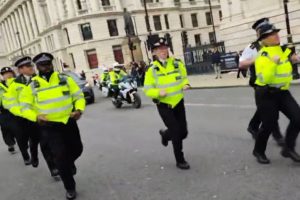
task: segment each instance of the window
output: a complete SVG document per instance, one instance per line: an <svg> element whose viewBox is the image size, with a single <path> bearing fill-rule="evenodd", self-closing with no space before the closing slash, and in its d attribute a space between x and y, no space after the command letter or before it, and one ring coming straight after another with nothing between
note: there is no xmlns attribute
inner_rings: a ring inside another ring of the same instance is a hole
<svg viewBox="0 0 300 200"><path fill-rule="evenodd" d="M90 49L92 50L87 50L86 53L87 58L90 70L91 69L99 68L98 67L98 63L97 54L95 49Z"/></svg>
<svg viewBox="0 0 300 200"><path fill-rule="evenodd" d="M70 44L70 40L68 30L67 28L64 28L64 30L68 44Z"/></svg>
<svg viewBox="0 0 300 200"><path fill-rule="evenodd" d="M197 14L191 14L192 23L193 27L198 27L198 23Z"/></svg>
<svg viewBox="0 0 300 200"><path fill-rule="evenodd" d="M209 39L211 44L215 43L216 41L215 42L215 37L214 32L209 32Z"/></svg>
<svg viewBox="0 0 300 200"><path fill-rule="evenodd" d="M116 20L107 20L107 22L109 30L110 36L118 36L119 34L118 35L118 30Z"/></svg>
<svg viewBox="0 0 300 200"><path fill-rule="evenodd" d="M181 28L184 28L184 20L183 15L179 15L180 19L180 22Z"/></svg>
<svg viewBox="0 0 300 200"><path fill-rule="evenodd" d="M210 12L206 12L205 15L206 15L206 19L207 25L212 25L211 13Z"/></svg>
<svg viewBox="0 0 300 200"><path fill-rule="evenodd" d="M162 30L161 20L160 19L160 15L155 15L157 16L153 16L154 26L155 30L158 31Z"/></svg>
<svg viewBox="0 0 300 200"><path fill-rule="evenodd" d="M169 29L170 28L169 25L168 15L166 13L164 16L166 27L166 29Z"/></svg>
<svg viewBox="0 0 300 200"><path fill-rule="evenodd" d="M102 6L110 6L110 0L101 0L102 4Z"/></svg>
<svg viewBox="0 0 300 200"><path fill-rule="evenodd" d="M201 35L200 34L196 34L194 35L195 41L196 46L200 46L201 44Z"/></svg>
<svg viewBox="0 0 300 200"><path fill-rule="evenodd" d="M219 16L220 22L222 19L222 12L223 11L219 10Z"/></svg>
<svg viewBox="0 0 300 200"><path fill-rule="evenodd" d="M80 25L82 34L83 40L89 40L93 39L93 36L92 31L90 25L90 23L88 23Z"/></svg>
<svg viewBox="0 0 300 200"><path fill-rule="evenodd" d="M117 45L112 47L113 49L114 56L115 60L116 61L121 64L124 64L124 60L123 56L122 49L121 45Z"/></svg>
<svg viewBox="0 0 300 200"><path fill-rule="evenodd" d="M86 10L87 8L87 4L86 0L76 0L76 2L78 10Z"/></svg>

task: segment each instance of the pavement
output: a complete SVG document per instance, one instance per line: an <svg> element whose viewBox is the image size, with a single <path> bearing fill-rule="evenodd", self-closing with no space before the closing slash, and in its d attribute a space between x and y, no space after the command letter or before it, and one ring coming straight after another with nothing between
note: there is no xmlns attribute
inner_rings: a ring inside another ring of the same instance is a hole
<svg viewBox="0 0 300 200"><path fill-rule="evenodd" d="M120 109L115 109L109 99L104 98L96 91L96 103L88 106L82 118L78 121L85 150L76 163L78 170L76 178L78 194L77 200L275 200L299 200L300 194L300 166L280 156L280 149L270 137L267 154L271 161L272 165L259 165L251 154L254 144L252 138L246 131L249 120L255 110L253 91L250 87L240 88L206 89L187 91L185 100L189 132L189 136L184 142L184 149L187 159L191 165L191 170L183 171L176 168L171 145L165 148L161 145L158 130L164 126L153 103L141 93L143 104L140 109L134 109L129 105L125 105ZM45 165L44 159L40 156L40 166L36 169L24 166L19 152L13 155L9 154L4 144L0 140L0 200L64 200L65 193L62 183L52 179ZM300 86L296 85L291 88L296 100L300 100ZM287 126L288 122L284 116L280 116L280 125L283 132ZM300 152L299 144L296 150Z"/></svg>
<svg viewBox="0 0 300 200"><path fill-rule="evenodd" d="M211 74L193 75L188 76L192 88L197 89L221 88L236 87L248 87L249 85L249 78L244 78L241 74L241 78L237 79L237 72L230 72L228 73L223 73L221 79L214 79L216 78L215 74ZM300 79L296 80L292 80L292 84L300 84Z"/></svg>

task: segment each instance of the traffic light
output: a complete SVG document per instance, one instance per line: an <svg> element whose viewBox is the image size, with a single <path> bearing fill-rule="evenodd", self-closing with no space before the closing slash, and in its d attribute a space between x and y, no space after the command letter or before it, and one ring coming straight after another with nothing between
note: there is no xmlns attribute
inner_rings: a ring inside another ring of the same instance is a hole
<svg viewBox="0 0 300 200"><path fill-rule="evenodd" d="M169 44L170 50L172 53L173 55L174 53L172 41L171 35L168 33L165 34L165 39L166 39L168 46Z"/></svg>
<svg viewBox="0 0 300 200"><path fill-rule="evenodd" d="M188 39L187 32L186 31L182 31L181 35L182 39L182 42L185 49L188 44Z"/></svg>

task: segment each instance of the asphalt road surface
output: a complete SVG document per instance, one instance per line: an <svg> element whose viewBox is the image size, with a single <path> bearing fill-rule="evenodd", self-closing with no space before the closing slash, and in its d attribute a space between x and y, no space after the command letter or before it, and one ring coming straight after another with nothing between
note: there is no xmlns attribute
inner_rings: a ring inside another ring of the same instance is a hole
<svg viewBox="0 0 300 200"><path fill-rule="evenodd" d="M151 101L143 97L143 107L137 110L128 106L118 109L114 108L109 99L103 98L97 90L96 104L89 105L83 117L79 122L84 148L84 152L77 162L78 172L76 177L78 194L78 200L208 200L212 199L223 200L300 200L300 166L280 156L280 149L270 137L267 154L273 164L269 165L259 165L251 154L254 144L252 139L246 130L250 118L255 110L252 88L232 88L225 89L192 90L186 93L185 99L189 129L189 135L184 144L186 158L191 166L191 170L183 171L176 168L171 146L165 147L161 145L158 131L163 125L158 115L156 108ZM1 140L0 151L0 200L63 200L65 195L62 183L54 181L50 176L42 156L39 168L25 167L19 153L12 155L8 153L5 145ZM300 86L295 86L291 89L298 102L300 102ZM287 125L287 119L282 115L280 119L281 130L284 132Z"/></svg>

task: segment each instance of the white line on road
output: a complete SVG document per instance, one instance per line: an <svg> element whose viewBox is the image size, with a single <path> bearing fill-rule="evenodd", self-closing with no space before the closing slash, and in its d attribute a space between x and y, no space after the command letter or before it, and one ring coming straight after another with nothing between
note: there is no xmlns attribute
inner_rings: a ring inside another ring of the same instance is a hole
<svg viewBox="0 0 300 200"><path fill-rule="evenodd" d="M257 107L253 105L242 105L226 104L212 104L196 103L185 103L186 106L197 107L204 107L221 108L231 108L248 109L252 109Z"/></svg>

